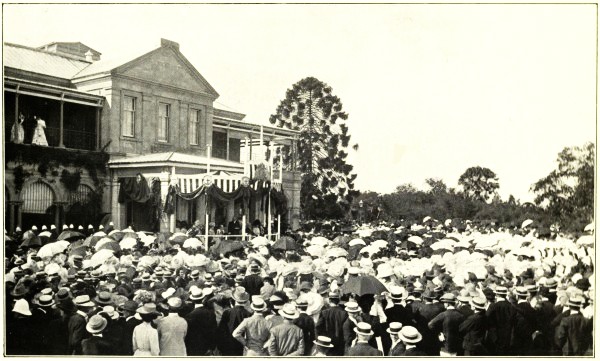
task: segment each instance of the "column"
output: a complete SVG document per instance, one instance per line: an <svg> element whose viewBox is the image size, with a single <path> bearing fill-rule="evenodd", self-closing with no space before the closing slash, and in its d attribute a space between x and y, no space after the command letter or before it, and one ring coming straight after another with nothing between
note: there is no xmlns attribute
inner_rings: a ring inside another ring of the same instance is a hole
<svg viewBox="0 0 600 361"><path fill-rule="evenodd" d="M12 201L10 202L8 202L8 210L10 214L9 221L8 230L9 232L13 232L16 227L15 224L15 216L16 206L16 202Z"/></svg>
<svg viewBox="0 0 600 361"><path fill-rule="evenodd" d="M96 106L95 130L96 128L95 150L99 151L101 147L100 141L101 137L100 138L101 122L101 108Z"/></svg>
<svg viewBox="0 0 600 361"><path fill-rule="evenodd" d="M169 189L170 181L169 176L169 172L162 172L159 177L160 182L161 186L161 205L164 206L166 201L167 196ZM169 231L169 222L164 220L163 216L162 218L161 216L160 225L160 231L163 232Z"/></svg>
<svg viewBox="0 0 600 361"><path fill-rule="evenodd" d="M15 211L17 218L17 222L15 227L16 229L16 226L21 227L22 223L22 214L21 209L23 202L15 202Z"/></svg>
<svg viewBox="0 0 600 361"><path fill-rule="evenodd" d="M62 210L62 204L59 202L55 202L55 218L54 222L55 226L59 229L63 229L58 227L62 227L61 226L60 222Z"/></svg>
<svg viewBox="0 0 600 361"><path fill-rule="evenodd" d="M17 123L19 118L19 87L21 86L17 85L17 91L15 94L15 123ZM10 138L10 134L8 138L9 140Z"/></svg>
<svg viewBox="0 0 600 361"><path fill-rule="evenodd" d="M113 223L115 224L115 229L121 229L121 204L118 202L119 186L118 178L115 175L111 181L111 211Z"/></svg>
<svg viewBox="0 0 600 361"><path fill-rule="evenodd" d="M174 213L169 216L169 231L171 232L175 232L177 208L177 206L176 205L174 212ZM170 179L173 183L176 179L176 170L174 166L171 168Z"/></svg>
<svg viewBox="0 0 600 361"><path fill-rule="evenodd" d="M229 145L230 133L228 128L226 131L226 160L230 160L230 152Z"/></svg>
<svg viewBox="0 0 600 361"><path fill-rule="evenodd" d="M63 135L64 129L64 94L61 95L60 108L59 129L59 142L58 147L62 148L66 147L64 145L64 133Z"/></svg>

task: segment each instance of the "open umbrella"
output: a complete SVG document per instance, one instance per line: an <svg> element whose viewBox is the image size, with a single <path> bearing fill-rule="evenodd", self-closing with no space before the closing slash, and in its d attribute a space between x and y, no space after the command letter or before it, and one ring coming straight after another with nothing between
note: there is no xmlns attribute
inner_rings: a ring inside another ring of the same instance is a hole
<svg viewBox="0 0 600 361"><path fill-rule="evenodd" d="M345 235L341 235L334 238L333 242L341 246L346 246L351 240L351 238L349 236Z"/></svg>
<svg viewBox="0 0 600 361"><path fill-rule="evenodd" d="M343 294L350 294L348 293L356 294L360 296L364 295L369 294L377 295L388 291L386 287L376 278L372 276L368 275L362 275L357 277L351 278L346 282L342 285L341 290Z"/></svg>
<svg viewBox="0 0 600 361"><path fill-rule="evenodd" d="M417 236L413 235L408 238L407 241L412 243L416 245L420 245L423 244L424 240L419 236Z"/></svg>
<svg viewBox="0 0 600 361"><path fill-rule="evenodd" d="M92 236L95 236L104 237L108 235L106 233L102 231L97 231L99 232L94 232L96 233L92 234Z"/></svg>
<svg viewBox="0 0 600 361"><path fill-rule="evenodd" d="M31 231L27 231L23 236L23 242L21 243L21 247L29 247L42 246L42 242L40 238L32 232Z"/></svg>
<svg viewBox="0 0 600 361"><path fill-rule="evenodd" d="M125 234L123 231L117 230L112 230L107 236L118 242L122 240L124 238Z"/></svg>
<svg viewBox="0 0 600 361"><path fill-rule="evenodd" d="M65 230L67 231L63 231L57 238L57 240L67 240L81 238L86 238L84 237L86 236L79 232L71 230Z"/></svg>
<svg viewBox="0 0 600 361"><path fill-rule="evenodd" d="M101 246L107 243L116 242L118 242L113 239L108 237L104 237L98 241L93 246L97 252L99 250Z"/></svg>
<svg viewBox="0 0 600 361"><path fill-rule="evenodd" d="M254 247L257 248L261 246L265 246L270 244L269 240L264 237L260 236L258 236L250 240L250 244Z"/></svg>
<svg viewBox="0 0 600 361"><path fill-rule="evenodd" d="M140 240L145 246L149 246L153 243L154 243L157 237L155 236L146 235L146 236L140 238Z"/></svg>
<svg viewBox="0 0 600 361"><path fill-rule="evenodd" d="M256 253L253 253L248 255L248 261L254 260L258 262L261 266L261 267L266 265L267 263L267 259L261 255Z"/></svg>
<svg viewBox="0 0 600 361"><path fill-rule="evenodd" d="M238 241L228 240L223 240L211 248L212 253L217 255L224 254L224 255L228 253L243 249L243 247L242 243Z"/></svg>
<svg viewBox="0 0 600 361"><path fill-rule="evenodd" d="M356 239L351 240L348 244L350 247L359 245L366 246L366 244L363 239L358 238L354 238Z"/></svg>
<svg viewBox="0 0 600 361"><path fill-rule="evenodd" d="M203 246L201 241L199 239L195 238L189 238L185 240L182 246L184 248L190 248L195 249L200 248Z"/></svg>
<svg viewBox="0 0 600 361"><path fill-rule="evenodd" d="M69 256L79 255L85 257L85 256L87 252L87 247L82 245L76 247L72 247L70 251L69 252Z"/></svg>
<svg viewBox="0 0 600 361"><path fill-rule="evenodd" d="M55 243L48 243L40 248L37 253L37 257L38 256L42 258L55 256L53 255L60 253L63 249L60 247Z"/></svg>
<svg viewBox="0 0 600 361"><path fill-rule="evenodd" d="M274 249L287 250L296 250L298 247L294 239L290 237L286 236L283 236L273 244L272 248Z"/></svg>
<svg viewBox="0 0 600 361"><path fill-rule="evenodd" d="M319 245L309 245L305 250L308 254L314 257L321 257L325 251L323 247Z"/></svg>
<svg viewBox="0 0 600 361"><path fill-rule="evenodd" d="M326 238L321 236L317 236L317 237L312 238L310 242L311 245L319 245L323 247L326 247L331 242Z"/></svg>
<svg viewBox="0 0 600 361"><path fill-rule="evenodd" d="M52 238L52 233L48 231L44 231L39 234L39 237L44 238L44 237L47 238Z"/></svg>
<svg viewBox="0 0 600 361"><path fill-rule="evenodd" d="M181 245L189 238L186 234L178 232L176 233L174 233L169 239L169 241L173 244L177 244Z"/></svg>
<svg viewBox="0 0 600 361"><path fill-rule="evenodd" d="M594 245L595 241L595 239L594 235L582 235L576 242L576 244L581 245L587 246L591 246Z"/></svg>
<svg viewBox="0 0 600 361"><path fill-rule="evenodd" d="M114 256L113 251L106 249L102 249L97 252L91 257L90 261L92 265L92 266L96 266L100 265L105 261L110 258Z"/></svg>
<svg viewBox="0 0 600 361"><path fill-rule="evenodd" d="M112 242L107 242L102 244L101 246L97 247L97 250L110 250L114 252L118 252L121 251L121 247L120 247L118 242L114 241Z"/></svg>
<svg viewBox="0 0 600 361"><path fill-rule="evenodd" d="M372 246L380 248L386 248L388 244L388 242L384 240L380 239L377 240L371 243Z"/></svg>
<svg viewBox="0 0 600 361"><path fill-rule="evenodd" d="M121 249L132 249L136 246L137 242L138 241L134 238L130 237L127 237L125 238L119 242L119 247L120 245Z"/></svg>
<svg viewBox="0 0 600 361"><path fill-rule="evenodd" d="M328 257L336 258L341 257L347 257L349 252L342 248L336 247L337 248L332 248L327 250L325 254L327 258Z"/></svg>

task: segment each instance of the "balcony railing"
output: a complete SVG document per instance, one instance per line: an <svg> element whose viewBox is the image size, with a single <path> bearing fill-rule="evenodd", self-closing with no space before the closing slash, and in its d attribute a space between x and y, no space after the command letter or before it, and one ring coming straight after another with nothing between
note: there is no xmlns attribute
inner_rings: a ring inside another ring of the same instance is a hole
<svg viewBox="0 0 600 361"><path fill-rule="evenodd" d="M66 148L89 150L95 150L96 142L96 136L95 132L91 132L68 129L63 129L63 143ZM49 146L59 146L60 128L48 127L45 130L47 140Z"/></svg>

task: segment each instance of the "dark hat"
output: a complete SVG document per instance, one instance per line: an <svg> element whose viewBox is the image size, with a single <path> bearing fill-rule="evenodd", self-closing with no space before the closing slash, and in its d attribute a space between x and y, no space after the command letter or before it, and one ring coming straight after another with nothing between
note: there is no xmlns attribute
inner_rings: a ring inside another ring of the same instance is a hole
<svg viewBox="0 0 600 361"><path fill-rule="evenodd" d="M328 293L328 298L333 299L339 299L340 297L340 293L337 291L332 291Z"/></svg>
<svg viewBox="0 0 600 361"><path fill-rule="evenodd" d="M483 290L483 293L486 299L491 300L495 299L495 294L493 290L491 288L487 287Z"/></svg>
<svg viewBox="0 0 600 361"><path fill-rule="evenodd" d="M575 283L575 287L581 290L586 291L592 286L587 278L581 278Z"/></svg>
<svg viewBox="0 0 600 361"><path fill-rule="evenodd" d="M56 300L59 302L66 301L64 300L69 300L71 297L70 290L67 288L60 288L56 294Z"/></svg>
<svg viewBox="0 0 600 361"><path fill-rule="evenodd" d="M428 289L423 293L423 298L429 300L433 300L436 296L434 292L432 290Z"/></svg>
<svg viewBox="0 0 600 361"><path fill-rule="evenodd" d="M58 308L64 311L65 313L70 314L77 312L75 311L77 310L75 305L71 299L67 299L63 301L57 303L57 308Z"/></svg>
<svg viewBox="0 0 600 361"><path fill-rule="evenodd" d="M128 300L124 302L119 308L123 310L132 312L136 312L138 306L137 302L130 300Z"/></svg>
<svg viewBox="0 0 600 361"><path fill-rule="evenodd" d="M29 288L25 287L25 285L19 282L11 292L10 294L14 297L22 297L28 294L29 292Z"/></svg>

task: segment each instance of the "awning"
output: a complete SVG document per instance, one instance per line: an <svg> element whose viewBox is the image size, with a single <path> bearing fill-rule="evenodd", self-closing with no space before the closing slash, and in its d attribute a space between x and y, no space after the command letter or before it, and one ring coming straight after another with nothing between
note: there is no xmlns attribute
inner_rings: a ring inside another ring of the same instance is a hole
<svg viewBox="0 0 600 361"><path fill-rule="evenodd" d="M58 86L50 85L38 82L15 78L9 77L4 77L4 90L15 93L50 99L102 108L104 100L104 96L95 95L73 89Z"/></svg>
<svg viewBox="0 0 600 361"><path fill-rule="evenodd" d="M110 160L108 163L109 168L114 169L148 167L172 167L170 166L198 169L207 169L207 164L210 163L211 171L223 171L237 173L243 173L244 169L244 164L225 160L217 158L209 158L195 155L172 152L165 152L163 153L156 153L137 156L123 157Z"/></svg>

